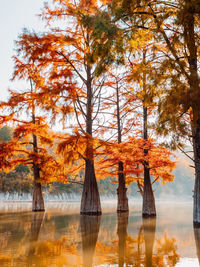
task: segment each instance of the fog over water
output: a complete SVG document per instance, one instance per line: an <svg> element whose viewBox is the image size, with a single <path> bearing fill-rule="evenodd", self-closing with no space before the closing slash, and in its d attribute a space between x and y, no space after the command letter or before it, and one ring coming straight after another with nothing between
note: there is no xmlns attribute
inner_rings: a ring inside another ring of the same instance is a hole
<svg viewBox="0 0 200 267"><path fill-rule="evenodd" d="M81 194L71 193L61 193L57 194L44 194L44 198L45 202L80 202L81 200ZM5 193L0 193L0 203L3 202L31 202L32 200L32 194L30 193L19 193L17 192L13 193L7 192ZM179 196L172 194L167 194L165 195L157 196L156 199L157 202L189 202L193 201L193 197L189 195L179 195ZM102 195L101 198L102 201L112 201L116 202L117 200L117 196L113 194L108 194L106 195ZM142 199L140 195L138 193L135 197L129 194L128 197L131 202L135 202L142 201Z"/></svg>

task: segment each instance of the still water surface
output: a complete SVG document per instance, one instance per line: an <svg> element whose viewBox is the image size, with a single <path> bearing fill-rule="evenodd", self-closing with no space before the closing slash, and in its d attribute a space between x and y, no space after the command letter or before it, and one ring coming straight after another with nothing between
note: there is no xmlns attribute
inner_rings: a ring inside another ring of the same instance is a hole
<svg viewBox="0 0 200 267"><path fill-rule="evenodd" d="M28 203L8 204L2 203L0 206L0 266L19 267L27 266L46 267L83 266L87 267L94 266L156 266L165 267L170 266L192 267L199 266L198 257L200 254L200 229L194 229L192 222L192 203L157 203L157 212L158 214L156 219L141 219L141 203L132 203L129 214L116 214L115 209L116 205L111 203L103 203L103 216L79 216L79 203L48 203L46 213L34 213L30 212L32 206Z"/></svg>

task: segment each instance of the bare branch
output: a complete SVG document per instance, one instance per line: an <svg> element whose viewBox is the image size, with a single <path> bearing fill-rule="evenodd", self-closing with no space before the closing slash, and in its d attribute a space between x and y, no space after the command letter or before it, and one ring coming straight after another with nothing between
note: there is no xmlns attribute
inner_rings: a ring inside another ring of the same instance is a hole
<svg viewBox="0 0 200 267"><path fill-rule="evenodd" d="M85 79L80 73L74 65L67 57L64 53L57 51L55 51L56 53L62 56L63 56L67 63L69 63L74 70L85 84L87 84L87 81Z"/></svg>
<svg viewBox="0 0 200 267"><path fill-rule="evenodd" d="M178 147L179 150L191 160L194 162L194 159L185 152L182 148Z"/></svg>
<svg viewBox="0 0 200 267"><path fill-rule="evenodd" d="M85 117L86 119L86 113L85 113L81 104L81 102L77 93L77 102L80 108L80 110Z"/></svg>
<svg viewBox="0 0 200 267"><path fill-rule="evenodd" d="M76 109L75 102L74 104L74 108L76 116L77 121L80 128L83 133L86 134L86 133L81 124L79 120L78 114Z"/></svg>

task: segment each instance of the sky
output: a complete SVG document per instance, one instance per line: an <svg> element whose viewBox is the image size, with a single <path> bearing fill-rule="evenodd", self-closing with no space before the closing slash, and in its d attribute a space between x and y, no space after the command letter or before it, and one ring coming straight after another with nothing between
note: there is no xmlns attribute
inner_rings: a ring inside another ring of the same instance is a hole
<svg viewBox="0 0 200 267"><path fill-rule="evenodd" d="M0 101L7 99L8 95L8 88L19 90L23 83L17 82L13 83L10 81L13 71L13 64L12 57L15 53L14 49L15 47L14 41L17 40L18 36L22 31L25 27L31 30L40 31L44 29L44 25L41 21L37 14L39 14L41 9L43 6L44 0L3 0L1 4L0 27L0 81ZM49 2L48 0L44 2Z"/></svg>

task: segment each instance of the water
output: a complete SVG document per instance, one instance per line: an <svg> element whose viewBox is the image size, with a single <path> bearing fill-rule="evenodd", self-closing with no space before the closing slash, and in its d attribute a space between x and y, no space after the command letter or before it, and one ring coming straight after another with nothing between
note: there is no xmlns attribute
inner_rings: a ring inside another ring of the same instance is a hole
<svg viewBox="0 0 200 267"><path fill-rule="evenodd" d="M47 203L47 211L44 213L31 213L31 203L0 203L0 267L20 267L27 266L46 267L83 266L87 267L94 266L157 266L162 267L173 266L192 267L199 266L198 259L198 255L200 256L200 229L193 229L192 218L192 203L157 203L157 211L158 215L156 219L147 219L145 220L141 218L141 203L131 203L130 208L129 217L127 214L117 215L115 211L117 204L107 201L103 203L103 216L79 216L79 203Z"/></svg>

